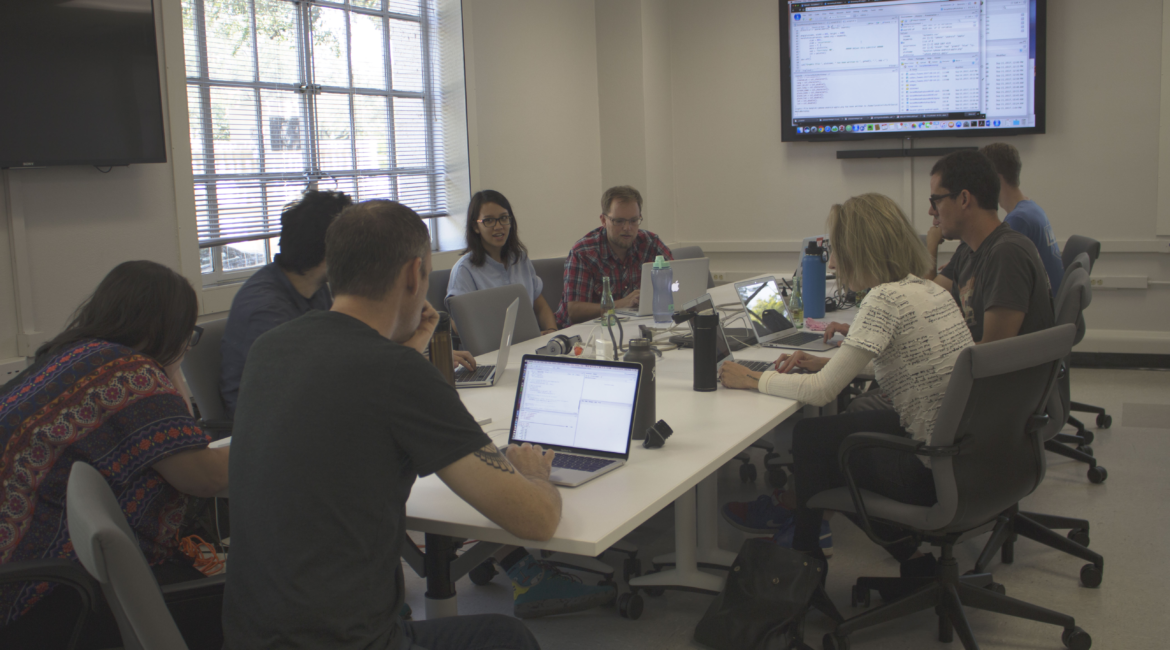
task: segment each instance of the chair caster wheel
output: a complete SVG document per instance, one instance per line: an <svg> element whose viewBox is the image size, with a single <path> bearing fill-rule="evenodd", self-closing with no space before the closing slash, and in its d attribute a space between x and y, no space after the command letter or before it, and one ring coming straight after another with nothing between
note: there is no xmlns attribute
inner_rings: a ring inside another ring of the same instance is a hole
<svg viewBox="0 0 1170 650"><path fill-rule="evenodd" d="M851 592L851 606L855 607L862 606L867 608L871 606L871 590L860 585L853 585Z"/></svg>
<svg viewBox="0 0 1170 650"><path fill-rule="evenodd" d="M630 592L632 593L625 593L620 595L617 602L620 615L624 618L635 620L639 619L643 612L644 606L643 600L639 594Z"/></svg>
<svg viewBox="0 0 1170 650"><path fill-rule="evenodd" d="M1091 636L1081 628L1076 627L1066 628L1062 634L1062 641L1066 647L1072 650L1090 650L1092 642Z"/></svg>
<svg viewBox="0 0 1170 650"><path fill-rule="evenodd" d="M786 486L788 477L787 472L781 468L766 469L766 481L769 487L777 489L782 489Z"/></svg>
<svg viewBox="0 0 1170 650"><path fill-rule="evenodd" d="M1078 433L1084 442L1083 444L1088 445L1094 443L1095 436L1093 432L1089 430L1085 430L1078 432Z"/></svg>
<svg viewBox="0 0 1170 650"><path fill-rule="evenodd" d="M823 650L849 650L850 646L849 636L838 636L832 633L826 633L822 640L822 646Z"/></svg>
<svg viewBox="0 0 1170 650"><path fill-rule="evenodd" d="M1090 537L1088 531L1082 528L1077 528L1070 530L1067 534L1068 538L1086 548L1090 546Z"/></svg>
<svg viewBox="0 0 1170 650"><path fill-rule="evenodd" d="M1006 596L1006 587L1000 583L992 582L987 585L983 588L1003 596Z"/></svg>
<svg viewBox="0 0 1170 650"><path fill-rule="evenodd" d="M484 586L490 583L494 577L499 573L490 559L483 562L470 571L468 575L473 583L478 586Z"/></svg>
<svg viewBox="0 0 1170 650"><path fill-rule="evenodd" d="M1088 477L1091 483L1097 484L1101 484L1107 479L1108 475L1106 468L1099 465L1088 470Z"/></svg>
<svg viewBox="0 0 1170 650"><path fill-rule="evenodd" d="M1089 588L1095 588L1099 586L1103 579L1103 569L1098 567L1093 564L1087 564L1082 567L1080 575L1082 585Z"/></svg>
<svg viewBox="0 0 1170 650"><path fill-rule="evenodd" d="M623 560L623 579L628 584L631 579L642 575L641 561L637 558L631 557Z"/></svg>
<svg viewBox="0 0 1170 650"><path fill-rule="evenodd" d="M742 483L754 483L758 476L758 471L754 464L746 463L740 466L740 478Z"/></svg>
<svg viewBox="0 0 1170 650"><path fill-rule="evenodd" d="M1107 429L1111 428L1112 421L1112 417L1108 415L1104 414L1099 414L1096 419L1096 423L1099 428Z"/></svg>
<svg viewBox="0 0 1170 650"><path fill-rule="evenodd" d="M1075 448L1079 451L1090 456L1094 456L1094 452L1092 446L1086 444L1082 444Z"/></svg>

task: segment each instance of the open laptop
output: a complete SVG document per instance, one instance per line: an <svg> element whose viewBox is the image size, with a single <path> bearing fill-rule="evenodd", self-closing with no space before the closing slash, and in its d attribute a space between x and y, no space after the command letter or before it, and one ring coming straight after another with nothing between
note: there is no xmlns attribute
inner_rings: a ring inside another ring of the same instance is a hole
<svg viewBox="0 0 1170 650"><path fill-rule="evenodd" d="M670 261L673 279L673 303L677 312L679 305L695 299L706 293L709 271L709 259L704 257ZM636 311L631 309L617 311L618 314L629 316L649 316L653 314L653 289L652 278L653 262L646 262L642 266L639 307ZM616 300L623 296L614 296Z"/></svg>
<svg viewBox="0 0 1170 650"><path fill-rule="evenodd" d="M823 333L799 330L784 315L785 310L780 291L773 276L768 277L738 282L734 285L737 293L752 325L751 329L761 347L802 349L808 351L826 351L835 346L823 342Z"/></svg>
<svg viewBox="0 0 1170 650"><path fill-rule="evenodd" d="M733 356L732 347L720 319L717 326L716 337L716 365L717 369L725 362L730 360L743 366L752 371L763 372L774 369L774 362L737 359ZM693 309L697 314L714 307L713 301L709 293L683 306L683 310ZM688 322L691 326L693 335L694 321L692 320Z"/></svg>
<svg viewBox="0 0 1170 650"><path fill-rule="evenodd" d="M478 365L474 371L469 371L461 366L455 370L456 388L484 387L495 386L506 370L510 348L514 333L514 329L519 307L519 299L515 299L506 310L500 345L495 365Z"/></svg>
<svg viewBox="0 0 1170 650"><path fill-rule="evenodd" d="M508 444L535 443L556 452L549 481L557 485L575 487L620 467L628 460L641 364L578 358L525 355L522 360Z"/></svg>

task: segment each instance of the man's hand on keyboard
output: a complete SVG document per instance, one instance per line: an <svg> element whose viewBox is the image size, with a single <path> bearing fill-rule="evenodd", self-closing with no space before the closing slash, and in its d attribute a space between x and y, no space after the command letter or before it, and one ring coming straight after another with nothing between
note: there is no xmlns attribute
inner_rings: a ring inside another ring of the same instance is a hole
<svg viewBox="0 0 1170 650"><path fill-rule="evenodd" d="M470 372L475 370L476 366L476 363L473 356L469 352L461 350L453 350L453 357L455 364L455 369L457 369L461 366Z"/></svg>
<svg viewBox="0 0 1170 650"><path fill-rule="evenodd" d="M551 450L544 450L538 445L534 446L528 443L524 443L520 445L511 444L505 450L506 456L519 471L526 477L548 481L555 452Z"/></svg>

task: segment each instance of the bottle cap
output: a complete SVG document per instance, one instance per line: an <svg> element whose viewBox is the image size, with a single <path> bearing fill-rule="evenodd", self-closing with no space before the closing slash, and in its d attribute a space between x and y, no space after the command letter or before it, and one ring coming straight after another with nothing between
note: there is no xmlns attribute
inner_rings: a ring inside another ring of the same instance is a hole
<svg viewBox="0 0 1170 650"><path fill-rule="evenodd" d="M810 240L806 248L805 253L807 255L819 256L821 251L818 242Z"/></svg>
<svg viewBox="0 0 1170 650"><path fill-rule="evenodd" d="M665 259L663 255L657 255L655 260L653 264L653 268L655 269L670 268L670 263Z"/></svg>

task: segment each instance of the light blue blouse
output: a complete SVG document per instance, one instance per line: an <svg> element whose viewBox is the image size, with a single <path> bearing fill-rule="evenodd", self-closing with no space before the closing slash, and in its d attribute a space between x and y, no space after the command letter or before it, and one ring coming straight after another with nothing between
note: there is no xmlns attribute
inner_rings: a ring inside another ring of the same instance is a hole
<svg viewBox="0 0 1170 650"><path fill-rule="evenodd" d="M520 259L506 268L503 264L486 255L484 265L477 267L470 262L471 254L467 253L456 262L452 269L444 305L449 310L448 301L450 297L481 290L514 284L519 284L525 287L533 303L541 294L543 287L543 281L536 273L533 264L525 254Z"/></svg>

